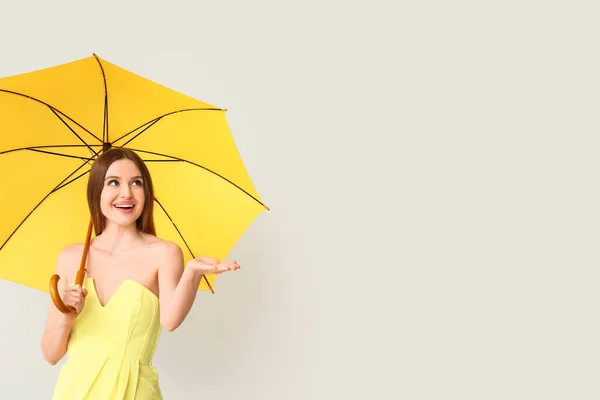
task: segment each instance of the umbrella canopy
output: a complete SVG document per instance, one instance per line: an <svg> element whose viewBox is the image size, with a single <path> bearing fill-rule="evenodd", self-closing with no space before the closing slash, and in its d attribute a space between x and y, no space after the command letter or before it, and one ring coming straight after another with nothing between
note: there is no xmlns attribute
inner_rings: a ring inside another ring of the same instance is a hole
<svg viewBox="0 0 600 400"><path fill-rule="evenodd" d="M200 255L224 259L250 224L266 207L261 200L240 157L228 126L224 110L153 82L95 56L90 57L45 69L0 79L0 278L45 291L49 290L48 280L54 274L57 256L67 244L85 241L90 221L86 195L87 178L92 164L99 154L112 147L128 148L136 152L146 163L152 176L155 189L154 219L158 236L176 243L183 249L185 261ZM198 289L211 289L217 276L208 275Z"/></svg>

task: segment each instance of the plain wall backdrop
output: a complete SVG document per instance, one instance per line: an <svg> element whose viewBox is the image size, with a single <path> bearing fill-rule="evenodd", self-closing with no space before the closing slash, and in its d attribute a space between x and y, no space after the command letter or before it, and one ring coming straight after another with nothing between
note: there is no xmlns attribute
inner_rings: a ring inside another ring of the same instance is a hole
<svg viewBox="0 0 600 400"><path fill-rule="evenodd" d="M154 361L166 399L393 399L412 400L599 399L600 361L598 311L599 167L600 59L597 52L599 7L592 1L309 1L296 2L259 0L250 2L41 2L3 2L0 6L0 76L22 73L97 54L104 59L201 100L228 109L228 121L242 157L261 196L273 210L260 215L229 255L241 263L242 270L218 278L214 296L202 291L183 327L172 333L164 332ZM59 368L44 363L39 347L49 295L0 281L0 399L45 399L51 395Z"/></svg>

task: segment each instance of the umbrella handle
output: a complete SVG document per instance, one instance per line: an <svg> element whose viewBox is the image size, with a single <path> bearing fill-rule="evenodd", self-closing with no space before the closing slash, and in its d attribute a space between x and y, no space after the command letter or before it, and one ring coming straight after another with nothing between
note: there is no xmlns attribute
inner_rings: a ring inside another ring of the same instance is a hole
<svg viewBox="0 0 600 400"><path fill-rule="evenodd" d="M59 274L55 274L50 278L49 293L57 309L64 314L69 314L75 312L75 308L65 305L60 296L58 289L58 282L60 278ZM82 285L84 276L86 271L85 266L89 249L93 224L93 220L90 218L87 234L79 270L76 276L75 284Z"/></svg>
<svg viewBox="0 0 600 400"><path fill-rule="evenodd" d="M75 308L65 305L61 298L59 294L58 287L58 281L60 280L60 276L58 274L54 274L50 279L49 292L54 304L58 310L64 314L69 314L75 312Z"/></svg>

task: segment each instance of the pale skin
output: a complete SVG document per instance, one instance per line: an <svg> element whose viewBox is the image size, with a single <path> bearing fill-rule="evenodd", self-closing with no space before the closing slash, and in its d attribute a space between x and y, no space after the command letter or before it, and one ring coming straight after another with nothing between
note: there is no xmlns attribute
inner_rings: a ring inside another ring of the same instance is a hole
<svg viewBox="0 0 600 400"><path fill-rule="evenodd" d="M135 222L142 212L145 201L141 173L131 160L116 160L107 171L101 198L101 208L107 222L105 230L91 241L86 268L88 278L93 278L100 303L105 306L126 279L134 280L144 286L159 298L160 322L170 332L179 327L188 314L194 302L202 276L206 274L219 274L240 269L238 262L207 257L198 257L189 261L184 269L184 258L181 248L174 243L137 230ZM67 353L67 346L72 326L84 307L87 291L79 285L73 285L83 253L83 244L74 244L63 249L57 260L56 273L60 275L59 290L63 302L77 311L72 314L63 314L51 303L48 312L46 324L41 343L44 358L53 366ZM133 206L131 210L122 209Z"/></svg>

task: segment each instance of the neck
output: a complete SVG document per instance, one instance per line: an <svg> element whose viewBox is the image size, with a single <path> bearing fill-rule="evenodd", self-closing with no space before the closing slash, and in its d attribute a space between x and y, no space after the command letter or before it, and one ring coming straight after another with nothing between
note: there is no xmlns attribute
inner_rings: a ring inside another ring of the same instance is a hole
<svg viewBox="0 0 600 400"><path fill-rule="evenodd" d="M142 242L142 237L141 232L138 231L135 224L124 226L117 225L109 221L103 231L94 241L97 246L111 253L119 250L128 249L134 247Z"/></svg>

